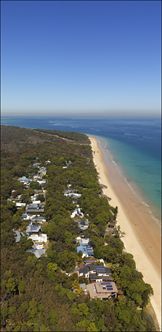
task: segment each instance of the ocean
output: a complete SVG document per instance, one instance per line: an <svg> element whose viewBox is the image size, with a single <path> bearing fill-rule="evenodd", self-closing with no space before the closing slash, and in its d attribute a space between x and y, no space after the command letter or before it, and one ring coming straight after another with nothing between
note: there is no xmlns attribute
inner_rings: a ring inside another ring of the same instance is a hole
<svg viewBox="0 0 162 332"><path fill-rule="evenodd" d="M153 213L158 218L160 218L161 212L161 122L160 118L124 118L120 119L115 118L83 117L63 117L43 116L41 117L10 116L1 118L1 124L23 127L26 128L35 128L81 132L97 136L99 137L104 153L108 155L108 148L110 149L115 163L119 165L128 183L131 185L135 184L144 200L144 203L148 205Z"/></svg>

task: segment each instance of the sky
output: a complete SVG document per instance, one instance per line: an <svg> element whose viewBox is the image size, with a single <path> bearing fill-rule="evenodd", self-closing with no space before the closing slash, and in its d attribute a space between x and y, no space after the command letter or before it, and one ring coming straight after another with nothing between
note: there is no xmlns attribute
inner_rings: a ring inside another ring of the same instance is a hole
<svg viewBox="0 0 162 332"><path fill-rule="evenodd" d="M44 115L53 114L111 114L115 115L122 114L160 114L160 71L161 51L160 39L160 1L152 1L1 1L1 26L2 30L1 51L1 86L2 98L1 102L2 114L30 114Z"/></svg>

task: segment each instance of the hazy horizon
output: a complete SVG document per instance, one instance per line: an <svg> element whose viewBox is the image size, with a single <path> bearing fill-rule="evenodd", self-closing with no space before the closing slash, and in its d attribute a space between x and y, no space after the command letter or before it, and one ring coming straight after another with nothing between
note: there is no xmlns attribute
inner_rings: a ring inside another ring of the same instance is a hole
<svg viewBox="0 0 162 332"><path fill-rule="evenodd" d="M160 12L160 2L156 1L110 1L106 2L102 1L63 1L59 2L43 1L2 1L2 9L1 13L2 21L2 62L1 66L2 72L2 92L1 107L3 116L12 115L51 115L55 116L59 115L68 116L72 115L89 116L159 116L161 108L161 91L160 68L161 55Z"/></svg>

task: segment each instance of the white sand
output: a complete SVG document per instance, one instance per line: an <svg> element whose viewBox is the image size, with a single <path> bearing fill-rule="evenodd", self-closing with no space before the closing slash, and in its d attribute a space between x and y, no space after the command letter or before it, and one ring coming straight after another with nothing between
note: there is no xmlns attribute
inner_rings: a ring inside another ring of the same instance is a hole
<svg viewBox="0 0 162 332"><path fill-rule="evenodd" d="M153 288L154 294L151 298L151 303L160 327L161 327L161 296L160 253L160 240L161 240L159 228L155 225L155 221L150 221L151 215L148 216L142 205L137 202L130 189L124 181L123 182L117 173L117 170L111 169L111 171L105 162L103 153L99 147L99 143L95 137L89 136L91 143L93 154L94 163L99 174L99 179L100 183L105 185L108 188L103 188L103 193L111 198L110 204L113 206L118 206L118 212L117 221L120 226L121 231L126 234L122 237L126 251L132 254L135 260L137 269L143 274L144 281L150 284ZM118 184L118 191L113 189L112 174ZM123 194L126 200L121 203ZM145 223L147 218L147 224Z"/></svg>

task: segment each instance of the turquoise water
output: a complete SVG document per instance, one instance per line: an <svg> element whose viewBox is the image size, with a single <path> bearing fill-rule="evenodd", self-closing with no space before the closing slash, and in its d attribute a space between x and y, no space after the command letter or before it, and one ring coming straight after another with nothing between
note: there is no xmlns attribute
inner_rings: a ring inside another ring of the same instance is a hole
<svg viewBox="0 0 162 332"><path fill-rule="evenodd" d="M156 217L161 218L161 184L160 180L161 176L161 167L160 163L157 159L152 157L146 153L142 152L134 147L133 148L128 144L112 139L103 137L100 141L105 153L107 154L106 158L110 158L107 148L109 148L113 156L113 160L121 167L122 171L128 182L133 185L133 182L137 186L145 200L146 203L150 206L154 213Z"/></svg>

